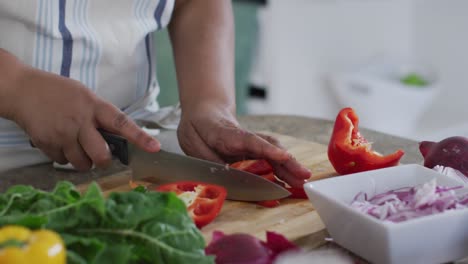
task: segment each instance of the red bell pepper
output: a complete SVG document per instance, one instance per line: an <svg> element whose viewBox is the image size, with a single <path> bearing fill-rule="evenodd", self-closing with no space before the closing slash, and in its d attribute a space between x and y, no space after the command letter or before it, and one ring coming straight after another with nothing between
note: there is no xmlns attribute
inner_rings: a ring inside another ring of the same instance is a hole
<svg viewBox="0 0 468 264"><path fill-rule="evenodd" d="M359 118L352 108L347 107L341 110L337 116L335 121L334 128L328 147L328 157L336 172L341 175L365 171L383 168L397 165L404 154L404 150L398 150L391 154L384 156L372 150L371 145L360 133L358 129L358 124Z"/></svg>
<svg viewBox="0 0 468 264"><path fill-rule="evenodd" d="M221 186L198 182L186 181L177 182L161 185L155 188L157 191L166 192L173 192L181 199L185 202L189 214L198 228L201 228L214 220L219 213L226 198L227 192L225 188Z"/></svg>
<svg viewBox="0 0 468 264"><path fill-rule="evenodd" d="M300 199L308 199L308 197L305 192L304 188L298 188L290 187L286 187L286 189L292 194L287 198Z"/></svg>
<svg viewBox="0 0 468 264"><path fill-rule="evenodd" d="M282 186L291 193L288 197L288 198L297 199L308 199L308 198L305 192L304 188L298 188L286 186L286 184L282 182L277 179L276 178L274 182Z"/></svg>
<svg viewBox="0 0 468 264"><path fill-rule="evenodd" d="M292 194L287 198L304 199L308 199L303 188L295 188L287 186L284 182L281 181L274 175L273 168L269 162L263 159L259 159L257 160L245 160L233 163L230 166L237 169L242 170L261 176L266 179L276 183L287 189ZM257 202L257 204L265 207L269 207L269 208L278 206L281 202L278 200L269 200Z"/></svg>
<svg viewBox="0 0 468 264"><path fill-rule="evenodd" d="M246 171L257 175L263 175L268 174L273 172L273 168L268 161L267 161L263 159L260 159L256 160L245 160L237 162L234 163L229 166L231 167L240 170Z"/></svg>
<svg viewBox="0 0 468 264"><path fill-rule="evenodd" d="M271 208L276 207L280 205L280 201L278 200L264 200L266 201L260 201L256 203L261 206ZM270 181L277 183L276 177L273 172L274 171L272 171L268 173L260 176ZM265 160L262 161L266 162ZM260 163L260 160L259 161Z"/></svg>
<svg viewBox="0 0 468 264"><path fill-rule="evenodd" d="M278 200L266 200L264 201L260 201L256 202L256 204L261 206L263 207L272 208L276 207L280 205L280 201Z"/></svg>

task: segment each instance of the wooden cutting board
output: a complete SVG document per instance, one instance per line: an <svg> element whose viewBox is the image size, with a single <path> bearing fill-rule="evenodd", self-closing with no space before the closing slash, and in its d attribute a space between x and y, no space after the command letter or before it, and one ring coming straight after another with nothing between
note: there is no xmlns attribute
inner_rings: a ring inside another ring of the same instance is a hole
<svg viewBox="0 0 468 264"><path fill-rule="evenodd" d="M296 241L303 246L313 248L325 243L324 238L327 235L323 224L317 213L313 208L312 204L308 200L290 199L283 199L279 207L273 208L265 208L252 203L233 201L225 201L222 210L216 219L201 230L207 242L211 241L211 235L214 230L220 230L227 234L239 232L249 233L256 236L261 239L265 239L265 231L274 231L282 234L292 241ZM300 163L304 165L312 171L312 176L310 181L331 177L337 175L328 160L327 153L327 146L320 144L295 138L289 136L276 134L269 132L262 132L275 136L296 158ZM116 175L113 177L106 177L106 180L98 182L105 193L117 191L129 191L130 187L127 180L130 175ZM86 188L84 184L81 188Z"/></svg>
<svg viewBox="0 0 468 264"><path fill-rule="evenodd" d="M242 232L251 234L265 240L265 231L274 231L282 234L291 240L296 241L301 240L303 245L314 247L318 244L324 243L325 228L317 213L313 208L312 204L307 200L293 199L283 199L279 207L273 208L265 208L251 203L227 201L218 217L213 222L202 229L203 234L208 242L211 238L211 235L214 230L220 230L226 233ZM304 165L312 171L312 176L310 181L331 177L337 175L329 161L327 155L327 146L312 142L298 139L293 137L265 132L276 137L296 158L300 163Z"/></svg>

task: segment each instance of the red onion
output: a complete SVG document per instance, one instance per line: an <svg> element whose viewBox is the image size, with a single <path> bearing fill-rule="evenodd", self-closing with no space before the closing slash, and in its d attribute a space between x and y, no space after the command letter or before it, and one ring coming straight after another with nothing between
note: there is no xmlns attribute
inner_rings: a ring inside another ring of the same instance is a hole
<svg viewBox="0 0 468 264"><path fill-rule="evenodd" d="M459 171L467 177L468 177L468 138L460 136L452 136L444 139L438 142L427 141L423 141L419 143L419 149L424 159L424 166L432 169L433 168L438 165L452 168Z"/></svg>
<svg viewBox="0 0 468 264"><path fill-rule="evenodd" d="M298 247L281 235L273 232L268 231L266 235L268 241L264 242L251 235L242 233L227 235L220 231L214 231L212 240L209 245L205 248L205 253L208 255L214 255L216 264L271 264L277 256L281 253L292 250L296 250L301 251Z"/></svg>
<svg viewBox="0 0 468 264"><path fill-rule="evenodd" d="M450 210L468 209L468 194L462 197L456 197L454 190L463 188L463 186L451 187L437 186L435 179L424 184L414 187L407 187L382 193L368 199L366 194L362 192L358 193L351 203L351 206L378 219L394 222L399 222L428 215L444 212Z"/></svg>

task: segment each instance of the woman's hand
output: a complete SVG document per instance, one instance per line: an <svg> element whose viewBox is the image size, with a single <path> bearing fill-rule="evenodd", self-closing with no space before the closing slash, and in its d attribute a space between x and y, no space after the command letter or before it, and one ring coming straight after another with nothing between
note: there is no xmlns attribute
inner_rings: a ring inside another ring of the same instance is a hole
<svg viewBox="0 0 468 264"><path fill-rule="evenodd" d="M249 132L240 127L234 115L235 88L234 73L234 22L231 1L222 0L184 1L178 0L174 9L174 15L169 26L169 30L173 46L182 111L182 116L178 131L179 142L183 150L189 155L217 162L225 163L248 158L267 158L274 167L278 177L282 178L292 186L301 187L306 179L310 177L310 172L302 166L286 151L282 148L274 138Z"/></svg>
<svg viewBox="0 0 468 264"><path fill-rule="evenodd" d="M269 160L275 170L276 175L294 187L302 187L304 181L311 176L310 171L297 162L292 155L282 148L277 140L270 136L250 132L241 128L238 123L233 114L227 109L208 104L198 105L196 109L191 109L191 111L183 112L178 131L178 137L181 147L186 154L200 158L220 163L231 163L235 161L246 159L265 159Z"/></svg>
<svg viewBox="0 0 468 264"><path fill-rule="evenodd" d="M8 118L16 122L30 137L33 144L40 149L52 160L62 164L69 162L78 170L88 170L94 164L98 167L104 167L110 164L111 156L107 145L96 128L100 128L125 137L131 142L150 152L158 151L160 147L159 142L142 130L122 112L111 104L100 99L91 91L79 82L74 80L25 66L22 73L15 83L15 89L10 97L15 103L8 112Z"/></svg>

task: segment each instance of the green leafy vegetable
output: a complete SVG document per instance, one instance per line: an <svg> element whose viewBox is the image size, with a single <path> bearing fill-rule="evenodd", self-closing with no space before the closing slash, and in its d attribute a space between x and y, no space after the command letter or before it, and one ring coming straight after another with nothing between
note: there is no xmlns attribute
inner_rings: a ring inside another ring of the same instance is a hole
<svg viewBox="0 0 468 264"><path fill-rule="evenodd" d="M146 187L141 185L137 186L137 187L132 190L134 191L144 193L146 193L148 191Z"/></svg>
<svg viewBox="0 0 468 264"><path fill-rule="evenodd" d="M171 193L147 192L139 190L123 193L112 193L108 198L104 198L100 189L96 183L92 183L82 196L76 189L74 185L68 182L59 182L51 193L21 185L12 187L0 195L0 226L12 224L25 226L32 229L41 228L52 229L60 233L67 247L67 261L72 264L141 263L214 263L214 259L204 254L205 241L187 213L184 203Z"/></svg>
<svg viewBox="0 0 468 264"><path fill-rule="evenodd" d="M428 85L428 81L426 81L423 77L418 74L414 73L410 73L410 74L405 75L401 80L402 83L410 86L414 86L421 87L426 86Z"/></svg>

